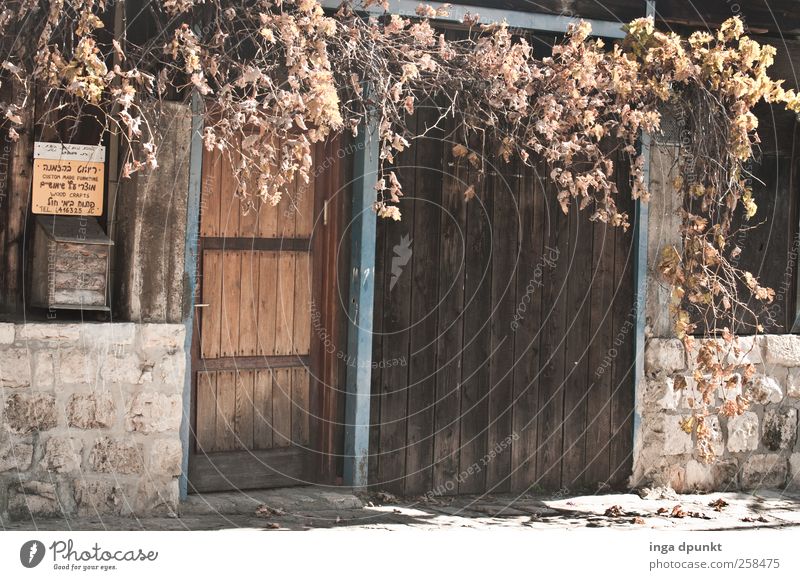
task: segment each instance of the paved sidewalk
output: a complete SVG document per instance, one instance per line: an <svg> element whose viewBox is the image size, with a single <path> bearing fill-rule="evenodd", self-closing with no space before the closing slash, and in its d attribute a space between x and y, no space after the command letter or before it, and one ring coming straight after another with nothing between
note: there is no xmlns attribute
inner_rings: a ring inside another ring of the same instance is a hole
<svg viewBox="0 0 800 580"><path fill-rule="evenodd" d="M393 530L414 528L428 530L453 528L538 530L601 527L621 529L736 530L759 528L788 529L800 527L800 494L765 491L754 493L717 493L679 496L670 490L645 490L639 494L611 494L564 497L540 495L503 495L478 497L437 498L426 501L395 498L388 493L356 494L340 488L299 487L285 489L192 496L180 506L180 513L174 517L140 518L105 517L8 522L0 522L0 530L217 530L228 529L287 530L337 529L342 531L362 529Z"/></svg>

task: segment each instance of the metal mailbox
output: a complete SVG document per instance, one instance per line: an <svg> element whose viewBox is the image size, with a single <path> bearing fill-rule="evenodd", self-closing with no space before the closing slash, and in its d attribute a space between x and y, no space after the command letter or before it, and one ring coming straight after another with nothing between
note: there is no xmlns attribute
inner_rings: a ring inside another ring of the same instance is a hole
<svg viewBox="0 0 800 580"><path fill-rule="evenodd" d="M79 309L108 311L108 281L110 248L114 243L104 232L94 217L52 216L38 215L36 219L34 241L31 292L31 302L33 306L55 309Z"/></svg>

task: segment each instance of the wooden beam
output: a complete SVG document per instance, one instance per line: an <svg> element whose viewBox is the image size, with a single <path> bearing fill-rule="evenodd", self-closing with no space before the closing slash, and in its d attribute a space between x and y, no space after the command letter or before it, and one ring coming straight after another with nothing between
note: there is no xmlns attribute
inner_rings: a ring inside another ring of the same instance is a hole
<svg viewBox="0 0 800 580"><path fill-rule="evenodd" d="M640 199L636 203L633 238L634 238L634 260L635 312L634 357L634 395L633 440L634 458L637 457L637 446L641 441L641 417L638 402L645 392L644 360L646 313L647 274L649 215L649 205ZM640 137L641 153L644 159L643 174L644 183L649 191L650 183L650 165L652 137L649 133L643 132ZM647 0L647 16L654 17L656 12L656 0Z"/></svg>
<svg viewBox="0 0 800 580"><path fill-rule="evenodd" d="M459 4L447 4L440 2L425 2L434 9L448 7L446 16L434 18L435 21L461 23L467 13L479 16L479 22L484 24L506 22L510 28L534 31L565 33L569 25L583 20L592 24L592 34L599 37L610 38L624 38L627 34L623 31L621 22L581 18L566 14L549 14L484 7L467 6ZM380 5L374 5L364 11L372 15L380 15L386 12L407 17L414 17L419 3L415 0L388 0L389 10L385 11ZM320 0L321 5L325 8L336 10L341 5L341 0Z"/></svg>
<svg viewBox="0 0 800 580"><path fill-rule="evenodd" d="M359 133L354 161L354 176L352 206L351 258L351 273L348 309L347 369L345 414L344 484L354 487L365 487L368 482L368 451L369 443L374 291L376 240L376 216L373 206L376 200L374 185L377 179L378 163L378 146L376 126L370 125Z"/></svg>

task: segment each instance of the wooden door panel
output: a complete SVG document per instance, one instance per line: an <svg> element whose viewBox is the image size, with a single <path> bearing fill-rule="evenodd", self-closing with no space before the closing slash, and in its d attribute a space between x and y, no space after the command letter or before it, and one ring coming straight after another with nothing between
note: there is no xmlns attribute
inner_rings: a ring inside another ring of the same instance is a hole
<svg viewBox="0 0 800 580"><path fill-rule="evenodd" d="M202 300L203 304L201 326L201 356L205 359L212 359L220 357L220 334L222 307L222 252L217 250L205 250L202 256L203 271L202 288Z"/></svg>
<svg viewBox="0 0 800 580"><path fill-rule="evenodd" d="M294 328L294 296L295 276L295 255L291 253L281 253L278 257L278 292L277 299L275 351L275 355L286 355L291 354Z"/></svg>
<svg viewBox="0 0 800 580"><path fill-rule="evenodd" d="M237 354L241 356L255 356L258 352L258 307L259 285L259 253L255 251L242 251L241 256L241 295L239 319L239 346Z"/></svg>
<svg viewBox="0 0 800 580"><path fill-rule="evenodd" d="M260 370L255 372L254 389L254 429L253 448L260 450L271 449L273 446L273 399L272 395L273 379L273 372L270 370Z"/></svg>
<svg viewBox="0 0 800 580"><path fill-rule="evenodd" d="M309 445L311 414L309 405L310 395L310 377L308 369L300 367L260 370L198 372L198 417L204 420L197 422L196 437L198 447L207 452L217 452L239 450L264 450L295 445L304 446Z"/></svg>
<svg viewBox="0 0 800 580"><path fill-rule="evenodd" d="M312 178L307 184L298 179L276 206L251 196L245 206L237 191L240 185L235 174L238 158L231 161L227 153L204 152L199 246L200 288L193 344L193 430L195 442L190 457L189 479L191 491L238 489L302 483L320 478L306 468L314 457L309 448L330 445L336 410L325 390L340 388L334 383L323 385L317 377L335 377L336 357L324 351L312 331L312 297L319 302L319 315L326 325L326 334L336 335L339 318L328 309L338 292L317 287L325 280L335 285L339 277L321 266L339 244L343 223L338 206L332 208L335 228L328 228L326 218L317 219L323 199L332 198L339 188L331 186L331 176ZM317 470L330 470L328 465L316 457ZM255 193L256 178L246 188ZM343 174L337 170L334 177L341 182Z"/></svg>
<svg viewBox="0 0 800 580"><path fill-rule="evenodd" d="M258 260L259 268L259 277L257 351L257 355L271 355L275 354L277 288L277 273L278 255L274 252L259 252Z"/></svg>
<svg viewBox="0 0 800 580"><path fill-rule="evenodd" d="M239 351L239 319L241 304L241 252L226 250L222 254L222 294L220 302L221 314L221 344L220 357L226 357L238 356ZM215 304L211 304L210 308L215 308Z"/></svg>

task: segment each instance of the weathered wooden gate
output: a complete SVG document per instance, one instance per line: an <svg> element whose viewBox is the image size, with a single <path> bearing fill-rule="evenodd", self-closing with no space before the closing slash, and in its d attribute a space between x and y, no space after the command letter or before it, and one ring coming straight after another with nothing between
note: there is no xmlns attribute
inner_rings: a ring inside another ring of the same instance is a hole
<svg viewBox="0 0 800 580"><path fill-rule="evenodd" d="M199 247L200 289L196 305L193 356L193 441L188 478L193 492L279 486L331 479L331 454L319 451L333 447L336 393L336 360L320 345L320 337L335 337L338 323L333 299L337 276L336 255L328 255L338 238L341 196L337 196L338 164L319 173L308 185L298 179L295 189L275 207L264 205L244 215L235 194L236 183L227 154L204 153ZM312 333L312 321L326 332ZM326 147L319 146L315 156L326 155ZM330 202L330 210L319 211L324 203ZM332 149L327 152L329 159L337 159Z"/></svg>
<svg viewBox="0 0 800 580"><path fill-rule="evenodd" d="M588 221L588 212L563 214L556 201L556 193L544 164L518 171L506 165L492 169L474 198L465 204L464 192L474 181L474 169L453 163L450 143L440 133L417 143L397 164L404 185L403 220L379 222L370 450L370 484L402 494L474 493L567 488L574 490L604 482L621 484L630 473L634 398L633 367L634 304L632 233ZM623 210L633 212L626 175L618 175ZM423 111L418 122L432 122Z"/></svg>

